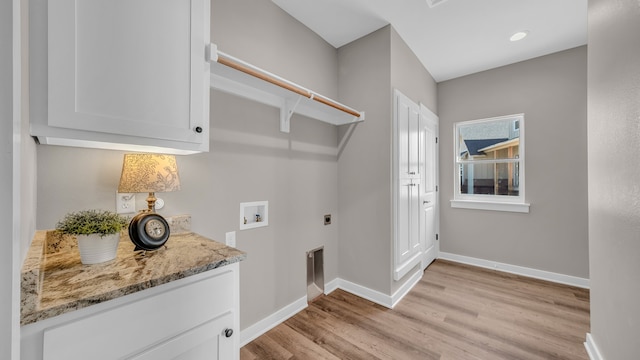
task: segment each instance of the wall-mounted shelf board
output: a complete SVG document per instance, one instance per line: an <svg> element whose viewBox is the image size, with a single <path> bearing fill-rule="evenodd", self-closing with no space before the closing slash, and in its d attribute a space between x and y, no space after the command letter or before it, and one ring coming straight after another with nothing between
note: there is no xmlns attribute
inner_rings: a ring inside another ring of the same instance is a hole
<svg viewBox="0 0 640 360"><path fill-rule="evenodd" d="M261 103L280 108L280 131L289 133L291 114L296 113L334 125L341 125L358 123L364 121L364 113L321 95L271 73L217 50L216 44L211 44L209 50L209 59L211 63L211 87L218 90L253 100Z"/></svg>

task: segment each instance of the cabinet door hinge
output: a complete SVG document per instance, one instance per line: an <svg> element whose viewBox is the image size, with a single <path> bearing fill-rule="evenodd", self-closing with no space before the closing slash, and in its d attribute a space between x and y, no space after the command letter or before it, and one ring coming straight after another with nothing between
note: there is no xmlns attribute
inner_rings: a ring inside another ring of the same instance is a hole
<svg viewBox="0 0 640 360"><path fill-rule="evenodd" d="M438 191L438 187L436 184L435 189L436 193Z"/></svg>
<svg viewBox="0 0 640 360"><path fill-rule="evenodd" d="M436 233L435 238L437 240L439 240L439 234Z"/></svg>
<svg viewBox="0 0 640 360"><path fill-rule="evenodd" d="M438 141L438 137L435 138L435 142L437 145Z"/></svg>

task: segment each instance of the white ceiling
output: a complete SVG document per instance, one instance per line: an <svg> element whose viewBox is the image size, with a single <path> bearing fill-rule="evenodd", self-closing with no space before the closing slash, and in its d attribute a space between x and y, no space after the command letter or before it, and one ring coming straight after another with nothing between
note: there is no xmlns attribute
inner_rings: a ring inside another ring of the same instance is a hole
<svg viewBox="0 0 640 360"><path fill-rule="evenodd" d="M271 0L276 4L337 48L389 24L393 26L434 78L438 82L587 44L587 0L431 0L439 4L431 8L425 0ZM529 35L521 41L512 42L508 39L513 33L524 30L529 31Z"/></svg>

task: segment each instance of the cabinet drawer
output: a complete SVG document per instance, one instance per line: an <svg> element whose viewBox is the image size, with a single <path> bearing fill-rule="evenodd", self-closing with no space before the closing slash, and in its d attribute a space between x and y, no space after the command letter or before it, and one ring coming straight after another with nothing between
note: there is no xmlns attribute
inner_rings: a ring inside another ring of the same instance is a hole
<svg viewBox="0 0 640 360"><path fill-rule="evenodd" d="M128 359L129 360L183 360L206 359L233 359L233 347L234 343L230 337L239 335L231 334L229 337L225 336L225 330L233 326L233 313L227 313L217 318L212 320L191 330Z"/></svg>
<svg viewBox="0 0 640 360"><path fill-rule="evenodd" d="M163 293L126 304L118 308L100 313L52 328L46 329L44 333L43 360L104 359L118 359L137 353L141 350L165 341L218 317L234 310L234 271L230 269L213 276L178 287L172 287Z"/></svg>

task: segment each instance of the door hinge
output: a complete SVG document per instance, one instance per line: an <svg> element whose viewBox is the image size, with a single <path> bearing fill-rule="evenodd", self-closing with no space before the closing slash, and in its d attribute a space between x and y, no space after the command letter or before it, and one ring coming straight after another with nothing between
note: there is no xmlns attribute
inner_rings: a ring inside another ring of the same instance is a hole
<svg viewBox="0 0 640 360"><path fill-rule="evenodd" d="M438 137L435 138L435 142L437 145L438 141Z"/></svg>
<svg viewBox="0 0 640 360"><path fill-rule="evenodd" d="M435 189L436 193L438 191L438 187L436 184Z"/></svg>
<svg viewBox="0 0 640 360"><path fill-rule="evenodd" d="M439 240L439 234L436 233L435 238L437 240Z"/></svg>

